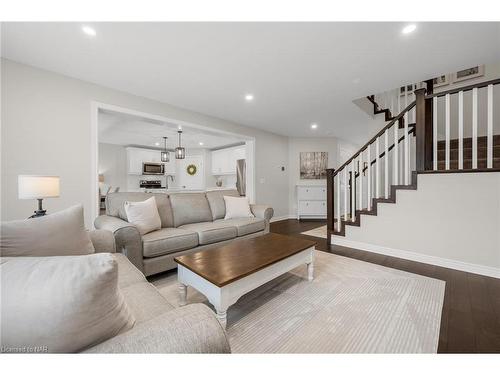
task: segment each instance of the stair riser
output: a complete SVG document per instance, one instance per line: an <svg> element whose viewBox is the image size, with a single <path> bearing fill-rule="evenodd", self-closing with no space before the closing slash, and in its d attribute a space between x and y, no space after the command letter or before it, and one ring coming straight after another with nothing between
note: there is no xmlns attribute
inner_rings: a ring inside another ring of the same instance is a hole
<svg viewBox="0 0 500 375"><path fill-rule="evenodd" d="M487 137L478 137L477 140L478 147L486 147L487 145ZM470 138L467 138L463 139L463 147L466 148L471 148L472 146L472 139ZM458 149L458 139L454 139L450 140L450 147L453 149ZM500 135L494 135L493 138L493 145L500 145ZM438 145L438 150L445 149L445 142L446 141L442 140L437 142L437 147Z"/></svg>
<svg viewBox="0 0 500 375"><path fill-rule="evenodd" d="M478 159L477 164L477 168L482 169L487 168L487 160L485 159ZM472 169L472 160L470 159L467 159L463 160L463 169ZM458 169L458 160L450 160L450 169ZM445 161L439 159L438 164L438 170L444 170L445 168ZM495 158L497 159L493 159L493 168L500 168L500 158Z"/></svg>
<svg viewBox="0 0 500 375"><path fill-rule="evenodd" d="M487 158L487 147L479 147L477 150L477 158ZM463 148L463 159L472 159L472 148ZM457 149L450 149L450 159L458 160L459 151L457 147ZM493 147L493 157L500 158L500 145L498 145ZM446 150L438 150L438 160L445 160Z"/></svg>

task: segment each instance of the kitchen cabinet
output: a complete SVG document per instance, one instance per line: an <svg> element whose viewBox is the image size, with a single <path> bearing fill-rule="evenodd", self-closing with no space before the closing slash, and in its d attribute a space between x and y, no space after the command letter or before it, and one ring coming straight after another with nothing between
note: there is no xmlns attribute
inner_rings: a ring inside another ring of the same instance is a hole
<svg viewBox="0 0 500 375"><path fill-rule="evenodd" d="M211 159L212 163L211 167L211 171L213 175L227 175L236 174L236 161L240 159L246 159L246 145L234 147L223 149L211 151Z"/></svg>
<svg viewBox="0 0 500 375"><path fill-rule="evenodd" d="M142 167L144 162L161 163L161 152L158 150L147 149L132 147L127 147L127 164L128 174L137 175L142 175ZM176 172L175 157L171 151L171 159L169 163L165 163L165 174L175 174Z"/></svg>

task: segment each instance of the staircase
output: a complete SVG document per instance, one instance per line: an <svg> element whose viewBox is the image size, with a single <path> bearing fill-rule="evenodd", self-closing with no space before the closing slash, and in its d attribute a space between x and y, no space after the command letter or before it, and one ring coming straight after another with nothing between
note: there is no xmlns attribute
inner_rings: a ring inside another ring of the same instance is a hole
<svg viewBox="0 0 500 375"><path fill-rule="evenodd" d="M418 175L424 173L455 173L500 171L500 121L493 122L493 88L500 83L499 79L434 94L432 80L427 81L414 91L410 104L408 95L401 96L398 90L394 90L395 95L383 95L383 105L378 97L373 95L366 98L373 104L373 113L383 115L387 124L367 143L338 169L327 169L327 215L328 243L331 243L331 236L345 236L346 226L362 226L362 215L377 216L378 204L396 204L396 190L417 190ZM471 101L472 116L464 120L464 92ZM458 105L457 121L451 121L451 102ZM482 107L478 107L478 98L486 97L487 104ZM486 108L486 116L480 117L478 108ZM464 137L464 131L473 133L471 137ZM486 130L487 134L478 136L478 131ZM485 95L478 96L479 89L485 91ZM451 138L451 134L458 134L458 138ZM444 112L444 116L439 116L439 109ZM405 105L401 111L402 101Z"/></svg>

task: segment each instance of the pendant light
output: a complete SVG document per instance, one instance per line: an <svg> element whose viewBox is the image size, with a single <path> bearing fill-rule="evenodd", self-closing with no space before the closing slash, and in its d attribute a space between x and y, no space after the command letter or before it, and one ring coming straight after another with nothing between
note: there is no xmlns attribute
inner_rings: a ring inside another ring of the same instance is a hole
<svg viewBox="0 0 500 375"><path fill-rule="evenodd" d="M178 147L175 148L175 158L178 159L184 159L185 157L185 148L183 147L181 147L181 137L182 131L178 129L179 139Z"/></svg>
<svg viewBox="0 0 500 375"><path fill-rule="evenodd" d="M169 158L170 158L169 152L167 149L167 141L168 137L163 137L164 141L164 149L161 153L161 162L169 162Z"/></svg>

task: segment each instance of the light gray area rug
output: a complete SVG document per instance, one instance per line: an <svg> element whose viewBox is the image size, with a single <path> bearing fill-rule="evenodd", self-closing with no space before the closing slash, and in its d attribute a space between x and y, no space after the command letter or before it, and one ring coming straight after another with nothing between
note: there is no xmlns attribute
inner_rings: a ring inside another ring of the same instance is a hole
<svg viewBox="0 0 500 375"><path fill-rule="evenodd" d="M301 233L301 234L315 237L324 238L326 239L327 237L327 227L326 225L307 231Z"/></svg>
<svg viewBox="0 0 500 375"><path fill-rule="evenodd" d="M442 281L323 252L315 251L315 278L311 283L306 280L306 266L300 267L266 284L243 297L228 310L227 332L233 353L433 353L437 352L441 314L446 284ZM178 306L176 273L152 281L171 304ZM188 303L203 302L211 306L201 294L188 287Z"/></svg>

